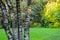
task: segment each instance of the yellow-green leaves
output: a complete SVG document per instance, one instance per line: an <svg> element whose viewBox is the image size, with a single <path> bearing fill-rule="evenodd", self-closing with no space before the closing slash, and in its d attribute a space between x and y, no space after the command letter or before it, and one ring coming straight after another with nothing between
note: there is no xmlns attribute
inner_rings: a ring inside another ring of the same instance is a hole
<svg viewBox="0 0 60 40"><path fill-rule="evenodd" d="M56 14L57 16L58 6L57 2L52 2L50 3L48 2L45 9L45 13L44 17L49 18L50 21L54 21L55 19Z"/></svg>

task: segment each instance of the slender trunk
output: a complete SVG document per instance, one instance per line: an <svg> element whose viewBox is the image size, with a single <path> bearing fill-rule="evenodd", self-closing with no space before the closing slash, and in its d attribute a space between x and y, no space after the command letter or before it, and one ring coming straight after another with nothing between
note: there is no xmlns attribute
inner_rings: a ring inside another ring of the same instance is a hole
<svg viewBox="0 0 60 40"><path fill-rule="evenodd" d="M18 40L22 40L22 29L21 18L20 6L20 0L16 0L16 5L17 13L17 17L18 29Z"/></svg>
<svg viewBox="0 0 60 40"><path fill-rule="evenodd" d="M12 27L14 38L16 40L18 40L18 36L15 24L15 18L12 5L11 2L11 0L6 0L7 4L8 5L11 18L12 22Z"/></svg>
<svg viewBox="0 0 60 40"><path fill-rule="evenodd" d="M28 15L26 15L25 21L24 32L24 40L29 40L29 26L30 16Z"/></svg>
<svg viewBox="0 0 60 40"><path fill-rule="evenodd" d="M6 33L8 37L8 40L13 40L13 38L10 30L8 26L8 20L6 7L4 3L0 0L0 5L2 9L3 20L2 25L5 30Z"/></svg>
<svg viewBox="0 0 60 40"><path fill-rule="evenodd" d="M44 27L45 26L44 22L45 23L43 16L42 15L44 14L43 10L44 12L44 8L48 1L48 0L44 2L45 1L41 0L41 5L40 3L42 13L41 11L40 13L40 19L41 27Z"/></svg>
<svg viewBox="0 0 60 40"><path fill-rule="evenodd" d="M24 40L29 40L29 27L30 17L31 5L31 0L28 0L28 4L27 11L26 15L25 20L24 32Z"/></svg>

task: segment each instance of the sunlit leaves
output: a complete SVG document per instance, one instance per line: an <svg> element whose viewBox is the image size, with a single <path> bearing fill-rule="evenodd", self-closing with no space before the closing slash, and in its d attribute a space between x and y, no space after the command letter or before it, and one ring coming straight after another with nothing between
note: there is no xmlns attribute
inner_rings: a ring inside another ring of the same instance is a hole
<svg viewBox="0 0 60 40"><path fill-rule="evenodd" d="M45 9L45 15L44 16L48 18L50 18L50 20L53 19L54 19L54 18L57 13L56 12L58 11L58 7L56 2L52 2L50 3L48 2Z"/></svg>
<svg viewBox="0 0 60 40"><path fill-rule="evenodd" d="M44 12L45 13L44 16L46 19L46 20L48 23L50 21L51 22L53 23L53 27L58 27L59 25L60 20L59 22L60 18L60 3L56 2L58 1L55 2L51 1L50 3L49 1L45 7ZM48 19L49 20L48 22L47 20ZM48 24L50 25L52 23Z"/></svg>

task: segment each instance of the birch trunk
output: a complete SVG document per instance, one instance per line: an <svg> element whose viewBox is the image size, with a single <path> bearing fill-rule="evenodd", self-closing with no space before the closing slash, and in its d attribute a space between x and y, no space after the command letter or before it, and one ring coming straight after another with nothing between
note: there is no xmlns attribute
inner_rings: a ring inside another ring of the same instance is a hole
<svg viewBox="0 0 60 40"><path fill-rule="evenodd" d="M20 6L20 0L16 0L16 5L17 13L17 17L18 29L18 40L22 40L22 29L21 18Z"/></svg>
<svg viewBox="0 0 60 40"><path fill-rule="evenodd" d="M11 3L11 0L6 0L9 10L12 22L12 27L14 38L14 40L18 40L18 35L15 24L15 19L13 7Z"/></svg>
<svg viewBox="0 0 60 40"><path fill-rule="evenodd" d="M2 25L8 37L8 40L13 40L13 39L12 35L8 26L8 19L6 7L4 3L0 0L0 5L2 9L2 13L3 17Z"/></svg>
<svg viewBox="0 0 60 40"><path fill-rule="evenodd" d="M28 0L28 6L27 4L28 8L27 6L27 11L26 15L25 20L24 32L24 40L29 40L29 26L30 18L31 6L31 0Z"/></svg>

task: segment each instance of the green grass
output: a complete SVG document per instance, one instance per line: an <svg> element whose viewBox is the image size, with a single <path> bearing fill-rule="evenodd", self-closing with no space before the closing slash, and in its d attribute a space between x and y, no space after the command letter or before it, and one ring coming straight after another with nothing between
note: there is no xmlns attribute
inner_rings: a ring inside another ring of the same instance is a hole
<svg viewBox="0 0 60 40"><path fill-rule="evenodd" d="M60 29L50 28L30 28L30 40L60 40ZM5 32L3 29L0 29L0 40L8 40Z"/></svg>

